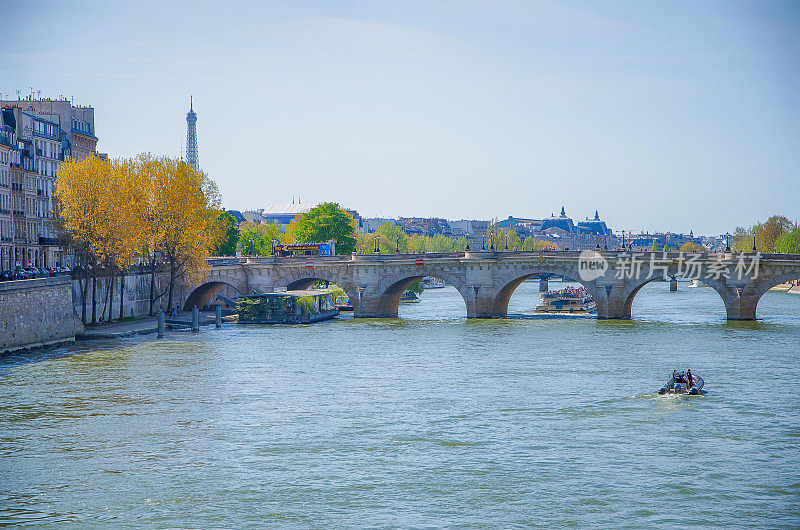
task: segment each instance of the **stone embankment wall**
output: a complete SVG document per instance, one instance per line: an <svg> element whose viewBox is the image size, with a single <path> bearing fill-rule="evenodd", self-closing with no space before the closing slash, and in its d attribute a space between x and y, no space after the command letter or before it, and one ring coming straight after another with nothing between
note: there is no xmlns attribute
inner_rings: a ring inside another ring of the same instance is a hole
<svg viewBox="0 0 800 530"><path fill-rule="evenodd" d="M108 278L99 277L95 286L96 314L97 321L103 314L105 321L120 319L120 296L123 300L122 307L123 317L135 317L148 315L150 311L150 298L151 276L150 271L135 269L124 277L123 288L119 278L115 278L111 286ZM158 295L165 293L154 301L154 313L162 308L167 312L169 275L166 270L156 271L154 292ZM190 309L185 307L192 289L188 289L179 280L173 293L173 307L179 310ZM73 281L72 290L76 314L82 319L82 312L84 281L75 277ZM90 277L86 286L85 304L87 324L92 321L92 282ZM234 289L223 286L216 291L230 297L236 297L239 293ZM192 302L202 305L202 301L196 300ZM212 306L214 300L205 302Z"/></svg>
<svg viewBox="0 0 800 530"><path fill-rule="evenodd" d="M0 282L0 352L4 352L74 340L76 333L82 331L82 326L74 308L72 293L72 280L67 276L58 277L4 282Z"/></svg>
<svg viewBox="0 0 800 530"><path fill-rule="evenodd" d="M108 278L98 278L95 287L95 292L97 319L104 315L105 320L109 320L109 305L111 310L111 318L115 320L120 318L120 296L123 300L122 309L124 317L135 317L149 314L149 299L151 276L147 271L129 273L124 278L122 290L119 277L114 279L113 286L109 286ZM81 318L82 314L81 306L83 301L82 292L84 281L76 278L72 283L72 291L76 314ZM91 322L92 312L92 281L90 277L86 286L85 306L87 318L87 322ZM166 273L156 272L155 293L161 293L166 289L168 280ZM155 306L156 312L162 303L166 305L166 296L156 301ZM179 303L184 297L179 288L174 296Z"/></svg>

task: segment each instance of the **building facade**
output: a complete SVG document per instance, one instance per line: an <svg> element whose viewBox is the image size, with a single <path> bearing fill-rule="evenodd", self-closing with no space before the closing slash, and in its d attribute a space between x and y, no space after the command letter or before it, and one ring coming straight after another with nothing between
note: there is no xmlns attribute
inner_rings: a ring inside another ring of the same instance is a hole
<svg viewBox="0 0 800 530"><path fill-rule="evenodd" d="M97 156L93 108L74 106L69 100L29 99L0 101L0 271L23 267L48 268L71 265L67 256L60 247L54 223L54 197L56 176L61 162L68 158L83 159L89 156Z"/></svg>

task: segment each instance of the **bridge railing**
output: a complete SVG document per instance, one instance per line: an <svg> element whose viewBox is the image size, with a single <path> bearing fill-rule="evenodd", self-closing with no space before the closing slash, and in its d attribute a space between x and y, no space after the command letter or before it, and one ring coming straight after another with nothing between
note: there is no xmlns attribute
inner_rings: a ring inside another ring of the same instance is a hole
<svg viewBox="0 0 800 530"><path fill-rule="evenodd" d="M208 260L210 266L235 266L247 264L253 265L284 264L282 265L304 264L309 262L320 263L369 262L383 262L434 259L500 259L527 258L534 259L547 258L559 260L568 259L579 259L583 251L573 250L520 251L515 250L473 251L446 253L437 252L386 254L362 254L323 256L297 256L287 257L267 256L213 257ZM600 250L595 252L606 258L613 259L633 255L649 260L651 255L659 259L677 260L688 255L698 254L689 252L670 252L642 250ZM783 254L767 253L760 255L760 260L800 262L800 254ZM716 261L723 255L739 256L734 252L706 252L699 253L699 261ZM748 256L754 256L753 252L744 254Z"/></svg>

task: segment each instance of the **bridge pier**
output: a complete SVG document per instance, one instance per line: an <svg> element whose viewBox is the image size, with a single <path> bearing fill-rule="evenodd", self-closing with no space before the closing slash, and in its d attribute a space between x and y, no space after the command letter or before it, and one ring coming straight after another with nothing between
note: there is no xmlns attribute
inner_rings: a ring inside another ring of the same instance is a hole
<svg viewBox="0 0 800 530"><path fill-rule="evenodd" d="M540 279L539 284L539 292L545 292L549 290L549 285L548 278L544 277Z"/></svg>
<svg viewBox="0 0 800 530"><path fill-rule="evenodd" d="M631 307L632 297L629 298L621 286L606 287L604 286L594 289L589 289L595 301L597 309L597 318L602 320L619 319L631 319Z"/></svg>
<svg viewBox="0 0 800 530"><path fill-rule="evenodd" d="M759 299L747 293L742 293L736 298L732 295L728 297L724 300L726 309L726 316L729 321L749 321L756 320L756 307Z"/></svg>
<svg viewBox="0 0 800 530"><path fill-rule="evenodd" d="M678 286L677 277L673 276L670 280L670 284L669 289L670 292L675 292L678 290Z"/></svg>
<svg viewBox="0 0 800 530"><path fill-rule="evenodd" d="M467 317L480 319L497 318L506 316L505 312L498 312L497 305L496 295L488 286L477 286L477 289L473 286L474 295L467 305Z"/></svg>

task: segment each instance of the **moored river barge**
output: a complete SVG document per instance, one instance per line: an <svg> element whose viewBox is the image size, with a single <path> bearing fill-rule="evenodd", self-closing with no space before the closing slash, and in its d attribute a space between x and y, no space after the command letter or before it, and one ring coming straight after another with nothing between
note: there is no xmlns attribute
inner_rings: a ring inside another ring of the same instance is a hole
<svg viewBox="0 0 800 530"><path fill-rule="evenodd" d="M239 323L252 324L308 324L331 319L337 316L339 312L328 291L306 290L298 290L241 297L238 299Z"/></svg>

